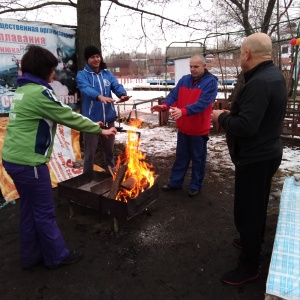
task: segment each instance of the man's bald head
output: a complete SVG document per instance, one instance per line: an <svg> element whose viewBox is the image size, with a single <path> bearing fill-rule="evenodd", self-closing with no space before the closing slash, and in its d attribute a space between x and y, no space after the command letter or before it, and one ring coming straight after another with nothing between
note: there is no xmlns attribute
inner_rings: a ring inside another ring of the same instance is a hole
<svg viewBox="0 0 300 300"><path fill-rule="evenodd" d="M241 46L241 65L243 72L246 72L254 67L258 64L264 61L271 60L272 54L272 42L270 38L267 34L263 33L255 33L245 38Z"/></svg>
<svg viewBox="0 0 300 300"><path fill-rule="evenodd" d="M205 60L204 56L198 53L194 54L192 57L191 55L191 60L198 61L199 61L204 64L205 64Z"/></svg>
<svg viewBox="0 0 300 300"><path fill-rule="evenodd" d="M194 54L190 59L190 72L194 79L198 79L199 78L204 74L206 65L205 60L205 59L202 55L198 54Z"/></svg>

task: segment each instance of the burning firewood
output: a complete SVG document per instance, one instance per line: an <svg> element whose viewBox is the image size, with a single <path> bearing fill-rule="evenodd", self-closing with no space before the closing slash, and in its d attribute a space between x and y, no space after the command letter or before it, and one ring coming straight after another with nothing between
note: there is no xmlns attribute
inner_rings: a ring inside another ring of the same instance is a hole
<svg viewBox="0 0 300 300"><path fill-rule="evenodd" d="M126 202L130 199L135 199L142 192L150 188L154 183L154 172L152 169L153 166L147 163L145 159L147 155L141 151L139 147L140 143L140 133L134 130L126 130L127 134L127 142L126 146L121 155L118 156L117 169L121 170L119 167L125 160L128 166L122 181L114 183L116 185L115 189L119 189L116 195L111 191L112 196L111 197L119 201ZM131 124L131 126L137 127L140 124ZM116 179L116 174L112 177Z"/></svg>
<svg viewBox="0 0 300 300"><path fill-rule="evenodd" d="M121 188L122 187L126 189L129 190L133 189L136 183L137 183L137 179L132 177L127 178L125 181L124 180L121 184Z"/></svg>
<svg viewBox="0 0 300 300"><path fill-rule="evenodd" d="M137 179L133 177L129 177L123 181L120 185L122 187L128 190L132 190L136 184L137 183ZM148 188L150 183L141 181L141 185L144 190ZM154 175L154 183L157 180L158 176L159 175Z"/></svg>
<svg viewBox="0 0 300 300"><path fill-rule="evenodd" d="M120 166L117 173L116 178L113 183L109 194L108 197L108 198L115 199L118 193L120 186L120 185L123 180L128 166L126 165L128 164L124 164Z"/></svg>

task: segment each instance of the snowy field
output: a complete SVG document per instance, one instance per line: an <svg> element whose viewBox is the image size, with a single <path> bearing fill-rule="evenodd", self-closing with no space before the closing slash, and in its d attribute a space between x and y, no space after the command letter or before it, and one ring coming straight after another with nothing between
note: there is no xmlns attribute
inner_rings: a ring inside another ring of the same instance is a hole
<svg viewBox="0 0 300 300"><path fill-rule="evenodd" d="M138 114L146 121L153 125L148 128L138 129L141 134L141 150L148 155L159 156L163 156L174 155L176 147L177 133L175 126L166 126L158 127L158 116L150 113L150 108L151 104L149 103L142 104L137 105ZM225 168L234 168L229 156L224 134L217 135L211 135L208 144L208 161L213 162L215 166L216 172L220 167ZM284 147L283 158L280 168L282 179L295 173L300 173L300 149ZM131 105L139 99L146 100L152 99L158 97L165 97L165 91L129 91L127 95L132 95ZM120 142L126 142L127 135L124 133L117 133L116 140ZM129 129L129 127L121 123L120 125L125 129ZM153 105L158 104L155 101Z"/></svg>
<svg viewBox="0 0 300 300"><path fill-rule="evenodd" d="M165 156L174 155L176 147L177 133L175 126L164 126L160 127L156 126L155 127L138 129L141 134L141 142L140 146L142 151L151 156ZM234 168L229 156L224 134L219 134L217 135L210 135L210 139L208 142L208 160L215 163L216 169L220 167L225 168ZM294 148L284 147L283 158L280 168L283 175L287 174L300 173L300 153L299 149ZM127 138L126 133L117 133L116 139L118 142L125 143ZM135 128L127 126L121 123L124 129L130 129L135 130Z"/></svg>

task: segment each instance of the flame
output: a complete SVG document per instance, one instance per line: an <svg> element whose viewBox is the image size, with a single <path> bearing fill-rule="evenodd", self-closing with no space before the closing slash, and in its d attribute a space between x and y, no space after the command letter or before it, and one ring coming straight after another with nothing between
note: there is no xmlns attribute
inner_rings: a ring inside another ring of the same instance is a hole
<svg viewBox="0 0 300 300"><path fill-rule="evenodd" d="M127 143L124 150L123 155L119 155L117 161L116 168L117 172L121 164L127 163L127 169L124 177L123 182L129 178L134 184L133 188L129 190L121 187L116 197L116 200L127 202L128 199L133 199L137 197L140 193L149 188L153 185L155 180L154 175L153 166L145 161L146 155L147 154L143 154L139 147L140 145L140 134L136 131L127 131L128 134L127 139ZM141 120L134 120L129 124L137 128L141 124ZM116 174L113 179L115 180Z"/></svg>

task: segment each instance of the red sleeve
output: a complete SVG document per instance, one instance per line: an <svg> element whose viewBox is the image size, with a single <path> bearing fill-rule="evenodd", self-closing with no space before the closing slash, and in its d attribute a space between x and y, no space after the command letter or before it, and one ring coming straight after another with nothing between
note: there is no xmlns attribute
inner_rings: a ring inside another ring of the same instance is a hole
<svg viewBox="0 0 300 300"><path fill-rule="evenodd" d="M188 114L187 110L184 106L183 108L180 108L181 112L182 112L182 116L187 116Z"/></svg>
<svg viewBox="0 0 300 300"><path fill-rule="evenodd" d="M165 103L162 103L162 104L165 108L167 111L169 109L169 105Z"/></svg>

